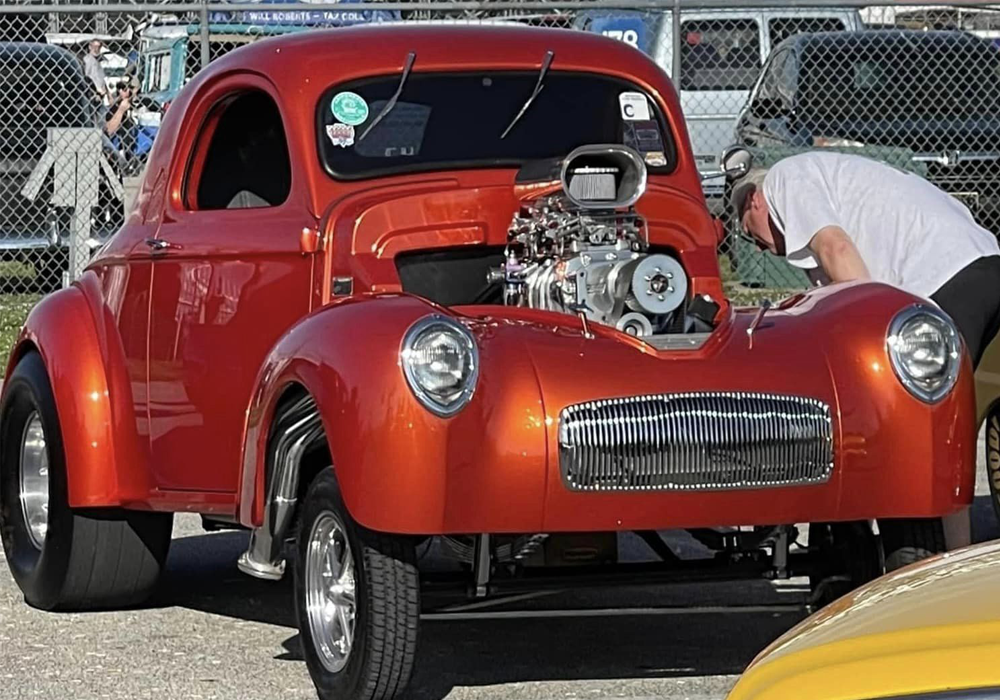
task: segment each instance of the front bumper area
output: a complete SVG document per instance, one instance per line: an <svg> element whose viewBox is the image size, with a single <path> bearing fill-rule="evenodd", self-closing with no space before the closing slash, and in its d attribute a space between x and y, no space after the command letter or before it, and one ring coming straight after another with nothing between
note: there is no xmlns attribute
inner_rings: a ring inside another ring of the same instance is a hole
<svg viewBox="0 0 1000 700"><path fill-rule="evenodd" d="M376 530L413 534L504 533L639 530L943 516L971 503L974 471L975 421L971 368L966 360L955 389L937 404L928 405L911 396L894 376L885 347L885 333L895 312L918 300L898 290L873 283L809 292L769 313L749 345L746 330L754 313L737 311L698 350L659 350L615 331L591 325L592 338L582 333L575 319L554 314L481 307L463 310L479 344L482 371L474 399L456 416L443 420L422 409L405 385L395 352L349 349L361 369L356 384L339 379L343 399L318 398L346 505L359 523ZM705 406L689 405L668 427L679 440L672 448L653 450L658 436L641 435L657 422L644 421L633 397L698 397L709 404L720 397L758 397L753 420L741 428L745 442L727 440L723 434L741 422L726 405L712 409L726 418L714 421ZM616 415L590 414L590 452L581 458L592 489L567 480L564 420L568 408L608 400L625 401ZM413 309L399 315L414 319L435 311L413 298L360 302L356 307L385 303ZM788 413L788 406L815 407L815 412ZM824 410L829 410L828 434L822 429ZM658 477L649 470L654 461L662 468ZM709 469L717 482L697 473Z"/></svg>

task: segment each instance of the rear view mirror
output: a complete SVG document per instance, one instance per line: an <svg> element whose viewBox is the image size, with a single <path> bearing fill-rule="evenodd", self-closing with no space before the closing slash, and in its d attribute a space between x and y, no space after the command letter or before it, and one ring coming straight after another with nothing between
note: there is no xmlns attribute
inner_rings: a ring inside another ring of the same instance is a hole
<svg viewBox="0 0 1000 700"><path fill-rule="evenodd" d="M744 176L750 171L753 163L753 157L749 150L740 146L731 146L724 150L720 158L721 169L727 180L732 181Z"/></svg>

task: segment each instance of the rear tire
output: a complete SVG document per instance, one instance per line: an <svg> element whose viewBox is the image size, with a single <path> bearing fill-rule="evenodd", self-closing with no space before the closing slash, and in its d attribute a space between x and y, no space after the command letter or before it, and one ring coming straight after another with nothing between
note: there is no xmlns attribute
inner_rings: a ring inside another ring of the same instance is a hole
<svg viewBox="0 0 1000 700"><path fill-rule="evenodd" d="M31 351L20 360L5 387L0 412L0 536L11 573L29 605L46 610L79 610L129 607L143 602L155 587L167 556L172 528L172 514L116 510L98 511L74 510L69 507L66 466L60 427L51 386L41 356Z"/></svg>
<svg viewBox="0 0 1000 700"><path fill-rule="evenodd" d="M820 608L879 576L883 570L883 563L878 541L867 522L862 522L812 523L809 528L808 547L812 557L813 568L810 573L810 586L812 593L812 602Z"/></svg>
<svg viewBox="0 0 1000 700"><path fill-rule="evenodd" d="M928 518L926 519L891 519L879 520L879 527L885 560L885 570L890 572L942 552L946 551L943 523L941 518Z"/></svg>
<svg viewBox="0 0 1000 700"><path fill-rule="evenodd" d="M989 486L991 501L996 519L1000 523L1000 405L990 406L986 420L986 443L985 441L987 479Z"/></svg>
<svg viewBox="0 0 1000 700"><path fill-rule="evenodd" d="M315 477L301 506L295 567L295 605L303 654L320 699L349 698L353 700L386 700L397 697L408 684L415 657L420 607L418 571L415 562L414 539L369 531L353 521L344 505L333 469L327 467ZM346 624L351 632L342 632ZM350 576L344 573L350 565Z"/></svg>

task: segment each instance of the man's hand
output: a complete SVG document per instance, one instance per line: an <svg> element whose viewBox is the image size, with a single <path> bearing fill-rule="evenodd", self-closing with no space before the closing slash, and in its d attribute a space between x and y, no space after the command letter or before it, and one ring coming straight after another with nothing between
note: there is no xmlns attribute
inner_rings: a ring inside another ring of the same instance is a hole
<svg viewBox="0 0 1000 700"><path fill-rule="evenodd" d="M870 274L857 248L844 230L837 226L828 226L821 229L815 234L810 242L809 247L832 282L841 282L859 280L870 280Z"/></svg>

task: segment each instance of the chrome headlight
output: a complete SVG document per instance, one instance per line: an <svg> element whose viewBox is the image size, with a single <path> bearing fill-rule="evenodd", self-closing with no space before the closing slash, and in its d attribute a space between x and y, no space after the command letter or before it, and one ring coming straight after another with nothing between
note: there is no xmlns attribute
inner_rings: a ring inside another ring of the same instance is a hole
<svg viewBox="0 0 1000 700"><path fill-rule="evenodd" d="M474 338L466 327L444 316L435 315L423 318L412 325L404 336L400 356L404 374L411 389L424 406L437 415L447 417L455 414L467 404L475 391L479 368L478 349Z"/></svg>
<svg viewBox="0 0 1000 700"><path fill-rule="evenodd" d="M887 348L893 369L902 383L914 396L927 403L937 402L951 390L957 380L962 358L962 343L955 324L941 311L926 305L916 304L897 313L889 326Z"/></svg>

